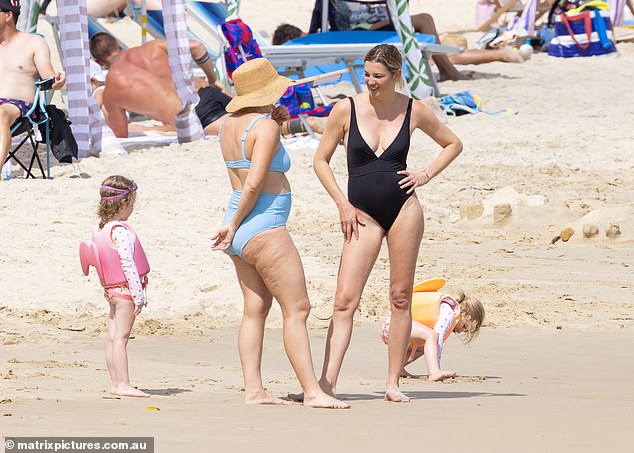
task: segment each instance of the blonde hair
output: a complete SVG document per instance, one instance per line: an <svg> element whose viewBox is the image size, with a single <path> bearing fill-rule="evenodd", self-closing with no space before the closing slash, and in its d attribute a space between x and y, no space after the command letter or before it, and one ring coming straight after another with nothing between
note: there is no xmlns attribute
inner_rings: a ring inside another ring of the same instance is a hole
<svg viewBox="0 0 634 453"><path fill-rule="evenodd" d="M397 48L390 44L379 44L368 51L364 58L364 62L378 62L387 68L389 72L393 75L397 72L402 70L402 58L401 54ZM402 74L397 83L398 87L402 87L404 83Z"/></svg>
<svg viewBox="0 0 634 453"><path fill-rule="evenodd" d="M466 316L472 323L470 329L465 332L465 342L469 343L475 339L478 335L481 327L485 318L485 311L481 302L476 297L468 296L461 290L457 290L455 293L454 298L461 308L461 316Z"/></svg>
<svg viewBox="0 0 634 453"><path fill-rule="evenodd" d="M135 200L137 186L135 182L123 176L117 175L107 177L102 183L100 190L100 202L97 210L97 214L100 219L99 228L103 228L105 224L109 222L120 210L125 205L127 205Z"/></svg>

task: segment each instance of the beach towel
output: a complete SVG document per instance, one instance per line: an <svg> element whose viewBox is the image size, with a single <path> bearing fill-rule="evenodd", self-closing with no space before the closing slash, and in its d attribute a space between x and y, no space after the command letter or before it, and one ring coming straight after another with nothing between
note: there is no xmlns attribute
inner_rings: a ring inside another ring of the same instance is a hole
<svg viewBox="0 0 634 453"><path fill-rule="evenodd" d="M467 90L451 95L442 96L438 101L439 105L446 114L452 116L459 116L467 114L474 114L480 112L481 102L479 97Z"/></svg>
<svg viewBox="0 0 634 453"><path fill-rule="evenodd" d="M480 97L471 93L471 91L467 90L451 95L445 95L438 99L438 104L445 114L451 116L459 116L469 114L475 114L481 112L490 115L498 115L504 113L508 113L517 114L518 112L513 108L506 108L494 111L484 110L482 108L482 102Z"/></svg>
<svg viewBox="0 0 634 453"><path fill-rule="evenodd" d="M232 79L232 74L242 63L252 59L262 57L262 54L256 41L253 37L252 30L239 18L221 23L221 30L228 43L228 47L225 51L224 57L228 76Z"/></svg>
<svg viewBox="0 0 634 453"><path fill-rule="evenodd" d="M280 104L284 105L288 110L291 117L293 117L302 114L319 117L323 117L328 116L334 105L321 106L317 107L315 106L313 94L309 83L306 83L297 85L290 86L280 99Z"/></svg>
<svg viewBox="0 0 634 453"><path fill-rule="evenodd" d="M228 76L232 79L232 74L240 65L248 60L263 57L258 45L249 26L245 24L240 18L224 22L220 27L227 41L228 47L225 51L225 62ZM280 99L279 103L287 108L291 117L295 117L299 115L305 115L321 117L328 116L333 106L326 106L316 107L311 89L310 82L289 87Z"/></svg>

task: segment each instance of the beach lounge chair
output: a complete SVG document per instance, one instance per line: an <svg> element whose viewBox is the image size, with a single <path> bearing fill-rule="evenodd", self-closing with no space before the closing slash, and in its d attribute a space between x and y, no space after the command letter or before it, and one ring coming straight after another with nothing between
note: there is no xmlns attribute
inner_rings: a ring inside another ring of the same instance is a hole
<svg viewBox="0 0 634 453"><path fill-rule="evenodd" d="M307 77L330 72L347 67L349 71L348 75L357 92L361 92L363 57L371 48L381 43L390 43L403 52L402 44L395 32L385 31L332 31L332 32L312 34L285 43L285 45L261 47L262 54L276 66L284 66L288 72L295 72ZM457 53L462 51L461 47L436 44L433 35L417 34L417 39L424 58L427 71L431 75L431 68L428 62L433 54L440 54ZM435 80L431 78L435 92L439 92Z"/></svg>
<svg viewBox="0 0 634 453"><path fill-rule="evenodd" d="M9 161L13 162L23 169L25 178L35 178L33 167L36 161L43 179L50 179L50 128L49 117L46 111L46 105L48 105L48 91L52 89L54 78L35 82L35 93L31 108L14 122L10 129L12 137L16 138L17 144L10 149L6 159L2 166ZM40 145L44 145L46 152L46 172L39 155ZM22 151L27 143L31 145L31 153Z"/></svg>
<svg viewBox="0 0 634 453"><path fill-rule="evenodd" d="M329 66L320 70L332 70L343 64L350 69L349 76L357 92L361 92L361 78L355 70L361 68L363 56L374 46L381 43L392 43L404 53L401 41L398 35L388 23L383 28L392 28L392 30L369 30L368 26L383 21L392 21L385 0L360 1L356 0L315 0L315 5L313 11L308 35L286 43L286 47L298 44L324 46L319 49L315 49L311 57L316 58L315 52L322 51L327 51L326 45L334 46L331 55L339 60L333 63L338 66ZM431 71L430 60L433 54L445 54L462 52L462 48L455 46L446 46L436 43L435 36L418 33L416 37L418 47L422 55L422 61L427 77L431 84L433 92L438 93L439 89ZM274 49L270 55L267 49L262 49L264 54L268 58L280 53ZM355 59L350 59L353 52L358 52ZM285 54L292 51L288 49L280 51ZM363 23L353 28L353 24ZM307 76L312 74L308 71Z"/></svg>

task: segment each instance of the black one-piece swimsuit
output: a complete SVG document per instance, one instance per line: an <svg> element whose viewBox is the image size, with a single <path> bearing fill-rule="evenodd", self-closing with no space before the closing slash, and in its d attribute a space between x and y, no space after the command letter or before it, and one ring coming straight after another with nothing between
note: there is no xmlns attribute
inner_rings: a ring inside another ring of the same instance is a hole
<svg viewBox="0 0 634 453"><path fill-rule="evenodd" d="M408 188L401 189L398 182L406 176L396 173L407 168L407 157L410 145L410 121L412 102L410 98L402 126L397 136L378 158L361 135L358 127L354 102L350 97L351 109L350 129L347 141L347 161L349 177L348 182L348 198L351 204L371 216L386 231L390 229L397 217L403 205L412 194L407 194Z"/></svg>

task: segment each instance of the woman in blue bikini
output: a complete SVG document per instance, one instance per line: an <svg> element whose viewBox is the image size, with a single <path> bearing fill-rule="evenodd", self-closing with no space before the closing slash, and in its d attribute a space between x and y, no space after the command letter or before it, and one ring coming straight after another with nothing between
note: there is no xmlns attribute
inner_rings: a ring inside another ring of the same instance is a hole
<svg viewBox="0 0 634 453"><path fill-rule="evenodd" d="M462 150L462 143L450 129L441 123L425 105L396 91L396 87L402 82L400 53L393 45L381 44L370 50L364 60L364 77L368 91L338 102L332 111L314 159L314 171L338 207L344 240L332 318L328 334L320 384L325 391L334 396L339 372L352 335L353 316L359 304L363 289L379 253L384 237L387 241L390 264L390 287L389 294L392 316L388 348L388 372L385 400L405 402L410 399L399 391L399 378L408 345L412 322L410 309L416 262L424 228L423 211L414 189L426 184L452 162ZM407 157L410 146L410 134L419 128L443 149L424 171L407 170ZM349 178L347 196L338 186L328 162L342 139L346 148Z"/></svg>
<svg viewBox="0 0 634 453"><path fill-rule="evenodd" d="M292 404L268 394L262 383L261 366L265 322L274 296L282 308L284 346L306 396L304 406L326 408L346 408L350 406L326 394L320 387L314 371L306 323L310 308L303 269L298 252L285 226L291 207L290 185L284 173L290 169L290 158L280 142L279 124L269 117L275 103L292 82L279 74L264 57L245 62L232 74L237 94L225 108L230 114L221 126L219 141L233 190L222 226L214 236L212 249L225 251L233 261L244 298L244 313L240 328L238 344L243 371L245 391L244 404Z"/></svg>

